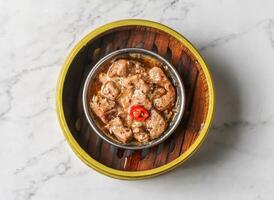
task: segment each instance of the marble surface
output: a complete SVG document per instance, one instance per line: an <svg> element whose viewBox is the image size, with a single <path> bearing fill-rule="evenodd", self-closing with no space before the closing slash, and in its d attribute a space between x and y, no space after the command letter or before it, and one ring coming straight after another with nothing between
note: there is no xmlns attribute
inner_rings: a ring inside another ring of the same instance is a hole
<svg viewBox="0 0 274 200"><path fill-rule="evenodd" d="M12 0L8 1L0 0L0 7L0 114L0 128L1 132L0 149L0 199L6 200L81 199L171 199L265 199L274 199L274 77L274 4L273 0L235 1L214 0L210 1L187 0L159 1L152 0L104 1L95 0L91 1L46 0L42 1L28 0ZM65 141L60 129L55 111L55 92L58 74L66 56L76 42L93 29L108 22L126 18L142 18L161 22L177 30L195 44L209 65L215 82L216 94L216 111L213 126L207 139L197 153L182 166L170 173L151 179L140 181L122 181L109 178L90 169L76 157Z"/></svg>

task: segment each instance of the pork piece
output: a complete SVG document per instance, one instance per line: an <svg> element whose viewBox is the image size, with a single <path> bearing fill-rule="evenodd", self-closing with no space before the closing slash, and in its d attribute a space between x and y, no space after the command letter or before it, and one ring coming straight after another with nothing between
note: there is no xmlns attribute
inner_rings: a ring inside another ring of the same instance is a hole
<svg viewBox="0 0 274 200"><path fill-rule="evenodd" d="M115 107L115 102L99 95L95 96L93 96L92 101L91 99L90 106L91 108L94 112L102 121L102 122L107 123L112 117L115 113L116 111L114 107Z"/></svg>
<svg viewBox="0 0 274 200"><path fill-rule="evenodd" d="M100 73L99 76L99 80L101 83L105 83L109 78L108 78L106 73Z"/></svg>
<svg viewBox="0 0 274 200"><path fill-rule="evenodd" d="M150 80L154 83L162 87L168 82L169 82L169 81L165 74L162 70L162 69L158 67L154 67L150 69L148 73L149 75Z"/></svg>
<svg viewBox="0 0 274 200"><path fill-rule="evenodd" d="M167 92L166 93L166 94L158 98L156 98L153 100L153 104L158 110L163 111L170 108L174 105L175 95L175 91L174 87L170 84L166 84L168 85L165 85L165 88Z"/></svg>
<svg viewBox="0 0 274 200"><path fill-rule="evenodd" d="M124 78L122 85L125 88L127 88L126 91L130 91L130 93L123 95L125 94L121 95L125 97L121 99L123 104L124 100L127 100L127 106L128 108L128 104L135 105L141 105L145 107L146 109L150 109L152 106L152 104L148 98L147 95L150 89L149 85L142 79L140 75L133 75L126 78ZM130 97L127 97L128 94L130 94ZM121 105L121 100L120 103Z"/></svg>
<svg viewBox="0 0 274 200"><path fill-rule="evenodd" d="M142 79L139 79L134 83L135 89L140 90L143 94L147 94L149 92L150 88L148 84Z"/></svg>
<svg viewBox="0 0 274 200"><path fill-rule="evenodd" d="M106 112L105 113L103 116L103 118L105 122L103 123L106 123L111 120L117 116L117 109L113 108L115 109L112 109Z"/></svg>
<svg viewBox="0 0 274 200"><path fill-rule="evenodd" d="M144 131L145 125L145 123L144 122L140 122L134 121L136 122L133 122L131 126L132 128L133 136L138 142L145 143L149 141L150 139L150 137L148 133Z"/></svg>
<svg viewBox="0 0 274 200"><path fill-rule="evenodd" d="M139 75L133 75L123 79L122 86L125 88L133 88L140 89L143 93L147 94L148 93L150 89L148 84L143 80L141 75L137 74Z"/></svg>
<svg viewBox="0 0 274 200"><path fill-rule="evenodd" d="M142 90L138 89L134 90L134 92L132 98L132 105L141 105L148 110L150 110L152 106L152 104L150 100L148 99L147 95L142 92Z"/></svg>
<svg viewBox="0 0 274 200"><path fill-rule="evenodd" d="M155 89L154 90L152 94L153 99L154 98L158 98L162 96L166 93L166 90L164 88L160 87L159 87Z"/></svg>
<svg viewBox="0 0 274 200"><path fill-rule="evenodd" d="M132 88L128 88L124 90L121 95L118 99L119 104L125 109L127 109L131 104L131 99L133 94L133 90Z"/></svg>
<svg viewBox="0 0 274 200"><path fill-rule="evenodd" d="M155 110L153 108L150 113L150 117L146 122L147 129L149 130L150 138L153 139L160 137L165 130L167 126L167 124L163 117L161 116L162 115Z"/></svg>
<svg viewBox="0 0 274 200"><path fill-rule="evenodd" d="M112 81L116 83L118 85L120 85L120 83L123 79L123 77L117 77L119 76L111 77L107 77L109 76L105 73L100 73L99 76L99 81L103 84L107 82L108 81Z"/></svg>
<svg viewBox="0 0 274 200"><path fill-rule="evenodd" d="M122 77L126 76L128 73L128 68L130 64L128 60L122 59L120 59L116 61L112 63L112 64L109 69L107 74L108 74L109 77L119 76Z"/></svg>
<svg viewBox="0 0 274 200"><path fill-rule="evenodd" d="M149 141L150 139L150 138L149 134L143 131L137 131L139 132L135 132L134 131L133 136L137 141L141 143L145 143Z"/></svg>
<svg viewBox="0 0 274 200"><path fill-rule="evenodd" d="M161 68L157 67L153 67L153 68L149 70L149 76L151 81L159 86L164 88L166 90L166 94L154 99L153 102L153 106L154 104L155 108L161 111L165 110L169 108L174 105L175 95L175 90L171 83L168 79L164 73Z"/></svg>
<svg viewBox="0 0 274 200"><path fill-rule="evenodd" d="M165 119L169 121L172 117L173 113L173 111L166 110L163 112Z"/></svg>
<svg viewBox="0 0 274 200"><path fill-rule="evenodd" d="M105 97L111 100L115 100L119 95L120 94L120 90L116 83L113 81L108 81L104 83L101 88L101 94Z"/></svg>
<svg viewBox="0 0 274 200"><path fill-rule="evenodd" d="M126 126L130 127L133 121L132 120L130 116L126 110L119 108L117 113L117 117L118 115L122 120L125 125Z"/></svg>
<svg viewBox="0 0 274 200"><path fill-rule="evenodd" d="M133 134L131 129L127 127L125 127L122 121L118 116L110 121L106 127L108 128L110 133L115 135L115 136L120 142L125 143L129 142L133 137Z"/></svg>
<svg viewBox="0 0 274 200"><path fill-rule="evenodd" d="M136 61L131 61L131 66L134 66L130 68L130 72L133 74L146 74L145 69L140 62Z"/></svg>

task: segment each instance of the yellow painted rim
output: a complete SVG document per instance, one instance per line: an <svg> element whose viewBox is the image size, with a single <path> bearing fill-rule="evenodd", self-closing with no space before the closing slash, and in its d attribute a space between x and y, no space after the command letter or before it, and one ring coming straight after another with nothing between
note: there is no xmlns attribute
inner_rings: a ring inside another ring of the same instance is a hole
<svg viewBox="0 0 274 200"><path fill-rule="evenodd" d="M141 179L150 177L158 175L168 171L176 167L190 157L192 153L196 151L206 136L212 120L214 111L214 91L213 84L210 73L206 64L203 59L199 53L189 41L177 32L166 26L159 23L145 20L135 19L128 19L126 20L122 20L109 23L98 28L91 32L82 39L72 50L66 59L61 71L59 78L58 83L56 94L57 111L59 122L63 131L65 137L68 142L73 150L80 159L90 167L101 173L114 178L130 180L137 179ZM114 28L126 26L133 26L137 25L155 28L165 32L171 35L184 44L195 57L200 64L203 71L205 75L209 90L209 104L208 113L203 127L200 131L199 135L195 141L188 150L180 156L174 160L160 167L154 169L136 172L128 171L117 170L106 166L102 164L94 159L83 149L81 147L75 139L69 129L64 115L62 100L63 88L66 75L71 64L73 60L79 51L92 39L105 32Z"/></svg>

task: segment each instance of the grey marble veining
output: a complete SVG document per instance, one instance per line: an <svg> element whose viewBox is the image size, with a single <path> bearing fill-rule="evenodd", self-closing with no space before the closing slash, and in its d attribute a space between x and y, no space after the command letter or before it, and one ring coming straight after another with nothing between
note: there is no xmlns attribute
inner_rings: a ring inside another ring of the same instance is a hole
<svg viewBox="0 0 274 200"><path fill-rule="evenodd" d="M106 199L212 199L274 199L274 194L274 144L274 103L274 66L274 2L270 0L234 1L165 0L161 1L152 0L82 1L47 0L43 1L26 0L22 1L17 0L5 1L1 0L0 5L0 106L0 126L1 130L0 151L1 166L0 175L0 199L28 200L43 199L76 199L87 198ZM182 166L170 173L149 180L129 182L112 179L99 174L85 166L72 152L61 133L55 111L55 90L61 66L70 50L82 37L95 28L111 21L127 18L139 18L157 21L165 24L183 34L198 48L208 64L214 79L216 94L216 109L215 118L208 137L198 152Z"/></svg>

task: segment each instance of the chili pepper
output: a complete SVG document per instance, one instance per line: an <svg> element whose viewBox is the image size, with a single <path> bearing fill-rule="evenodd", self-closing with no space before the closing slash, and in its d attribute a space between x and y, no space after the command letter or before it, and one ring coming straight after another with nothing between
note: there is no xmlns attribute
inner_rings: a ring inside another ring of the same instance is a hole
<svg viewBox="0 0 274 200"><path fill-rule="evenodd" d="M134 119L138 121L144 121L149 117L149 113L148 110L147 110L143 107L139 105L133 105L132 107L131 105L130 111L130 115L131 119Z"/></svg>

